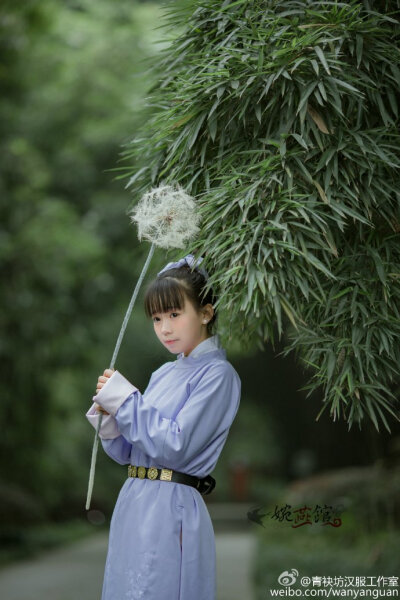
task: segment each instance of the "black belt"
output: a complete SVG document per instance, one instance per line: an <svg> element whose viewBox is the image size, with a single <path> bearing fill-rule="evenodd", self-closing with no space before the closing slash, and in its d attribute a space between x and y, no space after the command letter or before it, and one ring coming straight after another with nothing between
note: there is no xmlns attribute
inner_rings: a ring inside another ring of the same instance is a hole
<svg viewBox="0 0 400 600"><path fill-rule="evenodd" d="M143 479L147 478L153 480L169 481L186 484L196 488L202 495L209 494L214 489L216 482L214 478L209 475L202 479L186 474L169 469L163 468L149 467L130 465L128 467L128 477L137 477Z"/></svg>

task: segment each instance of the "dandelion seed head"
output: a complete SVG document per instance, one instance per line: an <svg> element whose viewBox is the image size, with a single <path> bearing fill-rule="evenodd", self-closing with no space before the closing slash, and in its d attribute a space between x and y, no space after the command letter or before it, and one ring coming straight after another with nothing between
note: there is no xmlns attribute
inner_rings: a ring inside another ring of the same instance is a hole
<svg viewBox="0 0 400 600"><path fill-rule="evenodd" d="M184 248L188 241L192 239L198 233L200 218L195 201L180 185L172 186L163 184L146 192L138 203L129 213L132 222L136 223L138 230L138 236L139 240L145 239L162 248Z"/></svg>

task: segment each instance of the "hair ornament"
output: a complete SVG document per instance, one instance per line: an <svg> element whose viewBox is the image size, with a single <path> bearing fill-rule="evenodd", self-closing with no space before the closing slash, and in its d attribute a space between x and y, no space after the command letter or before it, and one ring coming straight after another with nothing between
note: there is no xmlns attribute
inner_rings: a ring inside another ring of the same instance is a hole
<svg viewBox="0 0 400 600"><path fill-rule="evenodd" d="M195 258L193 254L189 254L176 262L170 262L160 271L156 274L159 275L165 271L174 268L178 268L184 265L187 265L192 268L195 268L205 277L206 281L209 277L207 271L203 268L199 268L199 266L204 259L201 257Z"/></svg>

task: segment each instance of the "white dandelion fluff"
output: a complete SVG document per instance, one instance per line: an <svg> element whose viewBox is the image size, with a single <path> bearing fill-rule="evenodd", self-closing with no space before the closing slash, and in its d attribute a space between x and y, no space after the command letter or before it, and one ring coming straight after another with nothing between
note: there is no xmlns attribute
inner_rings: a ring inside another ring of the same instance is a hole
<svg viewBox="0 0 400 600"><path fill-rule="evenodd" d="M131 220L137 224L139 240L145 239L162 248L184 248L185 244L198 233L200 217L196 209L195 200L180 186L162 185L144 194L137 206L130 212Z"/></svg>
<svg viewBox="0 0 400 600"><path fill-rule="evenodd" d="M137 224L139 242L144 238L152 243L143 268L130 301L117 341L109 368L113 370L127 324L135 302L142 282L149 265L156 246L163 248L181 248L198 233L200 218L195 201L180 185L172 186L163 184L151 190L143 195L136 207L130 213L132 222ZM103 413L100 413L97 424L93 446L86 504L86 509L89 510L93 488L99 435L102 423Z"/></svg>

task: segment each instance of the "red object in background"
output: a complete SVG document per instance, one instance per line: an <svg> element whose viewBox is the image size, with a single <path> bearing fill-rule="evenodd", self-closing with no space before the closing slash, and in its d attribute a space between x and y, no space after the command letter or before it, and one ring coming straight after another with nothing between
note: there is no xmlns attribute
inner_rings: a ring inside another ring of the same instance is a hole
<svg viewBox="0 0 400 600"><path fill-rule="evenodd" d="M236 461L230 464L230 491L232 500L238 502L247 501L249 496L249 467L247 462L241 461Z"/></svg>

